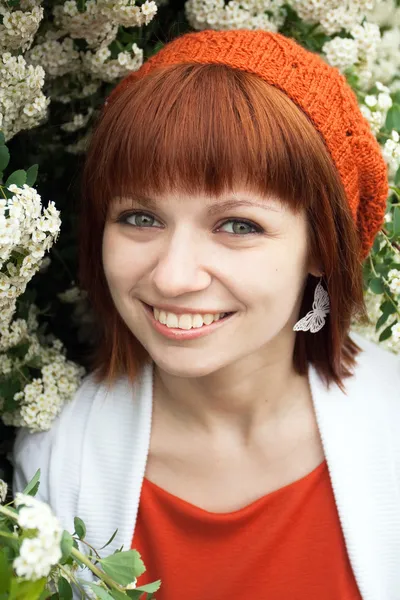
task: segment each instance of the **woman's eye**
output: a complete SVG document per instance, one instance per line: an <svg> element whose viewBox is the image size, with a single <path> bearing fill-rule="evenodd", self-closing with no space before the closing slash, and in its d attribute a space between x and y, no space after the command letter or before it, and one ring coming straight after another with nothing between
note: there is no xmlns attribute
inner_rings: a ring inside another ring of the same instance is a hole
<svg viewBox="0 0 400 600"><path fill-rule="evenodd" d="M230 233L241 235L251 234L256 233L262 233L262 228L250 222L245 221L241 220L229 220L222 224L218 229L221 230L223 227L225 232Z"/></svg>
<svg viewBox="0 0 400 600"><path fill-rule="evenodd" d="M157 224L157 226L162 225L151 215L146 213L139 212L135 213L131 213L126 215L122 215L121 222L128 224L135 227L142 228L150 228Z"/></svg>

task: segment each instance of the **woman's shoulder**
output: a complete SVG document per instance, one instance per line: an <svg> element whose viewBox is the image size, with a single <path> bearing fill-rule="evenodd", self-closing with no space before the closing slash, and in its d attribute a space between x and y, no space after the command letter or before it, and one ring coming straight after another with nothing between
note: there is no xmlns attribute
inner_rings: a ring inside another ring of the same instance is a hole
<svg viewBox="0 0 400 600"><path fill-rule="evenodd" d="M27 428L23 427L18 430L15 440L12 459L14 469L13 492L22 491L40 467L41 475L38 497L45 501L49 501L49 493L48 484L50 465L55 442L66 434L72 457L80 434L88 418L92 404L101 387L93 375L85 377L72 399L64 404L60 413L54 420L50 429L46 431L32 432Z"/></svg>
<svg viewBox="0 0 400 600"><path fill-rule="evenodd" d="M371 340L367 339L358 333L352 331L350 335L351 339L359 346L361 350L356 359L357 365L355 374L362 373L363 377L368 376L367 379L371 379L378 380L382 383L386 378L390 379L389 383L397 387L398 395L400 400L400 355L393 352L379 344Z"/></svg>
<svg viewBox="0 0 400 600"><path fill-rule="evenodd" d="M97 380L93 373L84 378L79 388L71 400L65 403L60 413L53 422L50 430L41 432L32 432L23 427L18 431L14 445L12 460L14 469L13 492L22 491L39 468L41 472L38 497L54 506L54 482L61 478L75 488L79 489L78 477L81 470L83 446L86 437L94 427L98 430L100 422L104 424L103 430L107 430L116 420L123 421L127 415L123 413L135 411L136 403L127 401L126 396L131 394L135 387L123 377L110 386Z"/></svg>

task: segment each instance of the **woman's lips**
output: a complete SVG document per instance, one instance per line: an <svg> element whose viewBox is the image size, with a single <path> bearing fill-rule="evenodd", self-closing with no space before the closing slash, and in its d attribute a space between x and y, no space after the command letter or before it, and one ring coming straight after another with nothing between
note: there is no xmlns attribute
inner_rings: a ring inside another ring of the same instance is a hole
<svg viewBox="0 0 400 600"><path fill-rule="evenodd" d="M154 329L165 337L176 340L189 340L204 336L209 334L221 327L237 313L228 313L225 317L221 318L217 321L215 321L209 325L203 325L198 328L194 328L187 330L176 328L170 328L156 320L153 313L153 307L143 302L145 312L150 321L150 322Z"/></svg>

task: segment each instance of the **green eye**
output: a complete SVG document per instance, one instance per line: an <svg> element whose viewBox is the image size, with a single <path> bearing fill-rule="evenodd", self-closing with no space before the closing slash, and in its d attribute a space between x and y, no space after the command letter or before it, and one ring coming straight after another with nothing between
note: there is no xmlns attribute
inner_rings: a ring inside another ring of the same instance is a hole
<svg viewBox="0 0 400 600"><path fill-rule="evenodd" d="M231 219L222 224L222 226L218 228L222 231L222 228L227 227L227 229L224 229L225 232L238 235L244 235L256 233L260 233L262 231L261 227L257 226L251 222L240 220L235 220Z"/></svg>
<svg viewBox="0 0 400 600"><path fill-rule="evenodd" d="M122 216L121 221L122 222L138 228L149 228L153 227L155 223L160 224L152 215L146 213L140 212L132 213Z"/></svg>

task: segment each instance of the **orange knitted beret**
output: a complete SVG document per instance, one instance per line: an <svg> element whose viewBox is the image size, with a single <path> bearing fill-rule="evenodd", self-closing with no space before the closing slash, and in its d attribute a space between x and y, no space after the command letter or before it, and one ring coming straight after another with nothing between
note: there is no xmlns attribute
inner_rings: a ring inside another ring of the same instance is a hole
<svg viewBox="0 0 400 600"><path fill-rule="evenodd" d="M380 147L366 119L361 114L355 94L344 77L337 69L330 66L318 55L305 49L295 41L280 34L259 30L235 30L223 31L206 30L183 35L166 44L160 51L145 62L139 70L131 73L113 90L106 104L112 102L119 92L157 67L180 63L223 64L255 74L282 91L305 113L322 136L337 168L362 242L362 259L368 255L376 234L383 224L388 192L387 168L382 156Z"/></svg>

